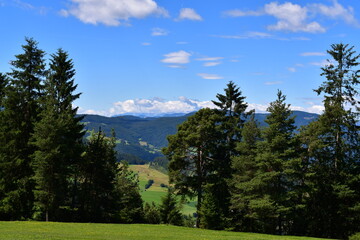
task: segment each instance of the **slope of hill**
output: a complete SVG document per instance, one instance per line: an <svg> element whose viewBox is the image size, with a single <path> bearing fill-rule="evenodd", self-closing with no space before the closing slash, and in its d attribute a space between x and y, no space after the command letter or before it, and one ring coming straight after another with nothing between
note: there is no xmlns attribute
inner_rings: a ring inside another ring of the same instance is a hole
<svg viewBox="0 0 360 240"><path fill-rule="evenodd" d="M167 141L166 137L169 135L175 134L177 130L177 126L183 122L194 113L191 113L183 116L171 117L155 117L143 118L132 116L127 116L107 117L95 115L88 115L84 116L83 122L87 131L99 130L101 128L106 134L110 135L112 129L114 129L118 140L117 145L117 150L120 154L128 156L135 156L141 159L145 162L151 161L155 158L161 156L161 148L167 146ZM318 115L317 114L298 111L293 111L296 118L295 126L299 127L317 119ZM262 127L266 125L264 121L266 118L267 114L263 113L257 113L255 117L259 122ZM122 159L120 155L118 159Z"/></svg>
<svg viewBox="0 0 360 240"><path fill-rule="evenodd" d="M46 222L23 221L21 222L0 222L0 238L3 240L61 240L67 239L78 240L92 239L93 240L113 240L117 239L126 240L139 240L143 239L156 240L201 240L205 239L210 240L274 240L321 240L318 238L283 236L279 236L262 234L207 230L166 225L127 224L106 224L84 223L68 223Z"/></svg>
<svg viewBox="0 0 360 240"><path fill-rule="evenodd" d="M161 172L157 170L150 168L148 164L146 165L130 165L131 170L138 174L139 178L139 184L141 196L144 201L149 203L153 202L157 204L161 204L161 198L167 193L167 187L161 187L165 185L168 186L169 184L168 179L168 175ZM197 211L195 207L196 201L190 201L182 206L182 210L183 214L187 215L191 215ZM145 189L145 185L147 184L149 180L153 180L154 182L149 188Z"/></svg>

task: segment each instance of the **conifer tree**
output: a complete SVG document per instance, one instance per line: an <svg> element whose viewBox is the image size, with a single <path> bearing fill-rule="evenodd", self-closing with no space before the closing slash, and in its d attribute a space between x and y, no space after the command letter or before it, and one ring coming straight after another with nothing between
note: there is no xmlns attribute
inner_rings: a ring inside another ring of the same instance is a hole
<svg viewBox="0 0 360 240"><path fill-rule="evenodd" d="M38 48L38 43L30 38L26 38L26 45L22 46L24 53L15 56L17 60L11 61L12 71L8 74L10 79L10 83L6 91L6 97L4 102L3 119L1 129L2 141L0 165L1 177L1 187L2 195L0 201L0 212L4 219L13 220L26 219L32 217L33 202L34 198L33 193L34 184L32 179L33 175L33 171L31 167L31 157L35 150L34 146L30 144L30 138L34 131L34 123L39 120L39 114L40 110L39 103L39 99L42 94L42 81L46 73L44 58L45 53Z"/></svg>
<svg viewBox="0 0 360 240"><path fill-rule="evenodd" d="M116 177L118 170L116 162L115 141L115 137L108 138L100 129L100 131L91 135L90 138L85 147L85 152L83 158L79 163L78 169L79 187L79 212L81 221L102 222L109 222L116 217L116 200L117 202L115 189L116 183Z"/></svg>
<svg viewBox="0 0 360 240"><path fill-rule="evenodd" d="M359 231L360 211L359 206L360 192L359 187L360 165L359 158L360 154L359 121L359 100L357 100L359 82L359 56L348 44L333 44L328 52L332 58L328 65L322 68L322 74L326 79L319 88L315 90L318 94L324 96L324 112L317 121L310 124L302 133L302 141L305 152L305 165L307 169L306 181L309 190L306 205L308 210L306 222L308 223L308 234L313 236L339 238L345 238L354 232Z"/></svg>
<svg viewBox="0 0 360 240"><path fill-rule="evenodd" d="M140 223L144 220L143 207L143 201L140 194L139 183L138 175L129 169L128 163L125 160L118 165L118 170L116 178L115 192L116 200L116 211L119 216L119 221L125 223Z"/></svg>
<svg viewBox="0 0 360 240"><path fill-rule="evenodd" d="M291 117L290 105L285 103L285 96L278 90L277 99L271 103L267 110L270 114L267 117L265 121L268 125L264 130L262 134L263 141L258 142L257 147L257 153L255 159L255 166L248 162L244 162L240 166L245 168L249 176L241 176L243 182L237 186L241 195L244 195L242 201L246 201L239 205L235 204L235 206L243 211L244 220L248 221L245 225L253 224L254 231L275 234L283 234L289 232L286 228L292 220L288 218L291 213L291 207L292 203L289 197L289 193L293 188L293 182L290 178L288 173L291 172L292 161L296 158L295 150L296 146L294 135L295 126L294 125L294 117ZM250 157L254 157L252 152ZM243 165L244 163L249 166Z"/></svg>
<svg viewBox="0 0 360 240"><path fill-rule="evenodd" d="M232 162L233 175L230 182L231 190L231 203L232 217L231 221L233 229L239 231L248 231L252 232L256 231L256 224L253 220L251 213L249 210L249 203L254 192L252 187L251 189L251 180L254 178L258 168L256 164L257 148L258 141L261 141L260 129L253 113L249 121L245 123L241 133L242 135L242 141L237 143L236 150L239 155L233 157Z"/></svg>
<svg viewBox="0 0 360 240"><path fill-rule="evenodd" d="M219 121L218 123L224 135L223 134L222 144L218 146L217 160L215 163L215 170L217 173L217 178L214 177L213 182L214 186L211 188L215 191L210 195L218 199L215 201L222 203L217 211L220 212L223 217L220 225L226 226L225 221L229 217L230 197L229 183L232 173L231 162L231 158L237 155L236 150L236 142L241 141L241 131L246 120L251 112L247 113L245 112L248 106L242 93L239 88L234 83L230 81L224 90L226 94L217 94L216 96L218 101L211 101L220 109L216 110L219 116Z"/></svg>
<svg viewBox="0 0 360 240"><path fill-rule="evenodd" d="M66 52L60 49L55 54L51 55L50 66L48 77L45 82L45 92L42 98L42 110L39 116L41 120L35 123L35 128L32 140L37 149L34 154L34 158L32 166L34 170L36 186L35 191L35 206L37 218L42 219L44 212L46 221L51 220L60 220L60 209L69 208L69 192L70 188L69 183L71 172L80 158L82 147L83 126L80 123L81 118L76 116L77 108L73 108L72 103L81 95L74 93L76 86L73 79L75 72L72 61Z"/></svg>
<svg viewBox="0 0 360 240"><path fill-rule="evenodd" d="M183 224L183 221L181 212L180 205L177 200L176 196L171 188L168 188L167 194L162 198L162 201L159 207L159 210L162 223L166 224L177 225L179 226Z"/></svg>
<svg viewBox="0 0 360 240"><path fill-rule="evenodd" d="M178 132L174 135L168 136L168 147L164 148L163 152L169 160L169 173L170 183L173 183L176 191L181 195L186 195L192 197L197 197L197 212L198 216L196 224L199 228L201 216L200 212L203 196L204 186L213 181L215 170L215 164L221 141L223 138L223 132L219 130L218 126L219 116L212 109L201 109L194 115L188 118L188 120L178 126Z"/></svg>

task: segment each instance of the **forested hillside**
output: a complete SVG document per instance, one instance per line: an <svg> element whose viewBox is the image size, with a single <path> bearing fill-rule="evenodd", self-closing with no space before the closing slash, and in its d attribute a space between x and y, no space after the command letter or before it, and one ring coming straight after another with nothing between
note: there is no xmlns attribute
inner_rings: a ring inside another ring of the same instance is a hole
<svg viewBox="0 0 360 240"><path fill-rule="evenodd" d="M82 121L85 125L85 129L88 131L87 135L89 135L91 131L97 131L100 129L108 135L112 132L112 128L115 132L117 140L118 138L116 149L119 154L118 158L127 160L131 163L145 163L151 161L160 156L162 156L161 152L161 148L166 147L168 143L167 140L167 136L176 133L178 125L182 123L190 116L194 115L194 113L190 113L182 116L168 117L150 117L146 118L131 116L124 116L108 117L96 115L81 115L84 117ZM295 125L297 128L308 124L318 118L319 114L310 113L299 111L294 111L292 116L296 116L295 121ZM256 113L255 118L259 123L263 127L267 125L265 121L267 113Z"/></svg>

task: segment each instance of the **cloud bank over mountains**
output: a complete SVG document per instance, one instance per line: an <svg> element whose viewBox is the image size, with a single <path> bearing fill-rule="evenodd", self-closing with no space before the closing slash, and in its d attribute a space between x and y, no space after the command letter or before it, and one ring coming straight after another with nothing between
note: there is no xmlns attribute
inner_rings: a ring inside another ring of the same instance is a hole
<svg viewBox="0 0 360 240"><path fill-rule="evenodd" d="M182 96L177 99L173 100L167 100L159 98L147 99L135 99L115 102L111 108L107 111L102 111L79 109L79 114L94 114L106 116L126 115L145 116L161 116L170 114L187 113L197 111L203 108L216 108L212 101L201 101L187 98ZM309 112L314 113L322 113L324 107L311 102L307 108L302 107L292 106L292 110L296 110ZM255 109L256 112L261 113L265 113L268 106L268 104L260 104L248 103L248 110Z"/></svg>

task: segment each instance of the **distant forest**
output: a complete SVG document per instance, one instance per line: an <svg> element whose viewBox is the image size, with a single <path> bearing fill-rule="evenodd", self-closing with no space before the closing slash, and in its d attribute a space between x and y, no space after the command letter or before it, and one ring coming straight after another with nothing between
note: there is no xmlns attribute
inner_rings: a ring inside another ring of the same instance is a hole
<svg viewBox="0 0 360 240"><path fill-rule="evenodd" d="M346 238L360 230L360 148L359 55L348 44L333 44L328 51L330 63L322 68L323 83L314 91L323 98L324 112L299 128L295 123L295 116L286 100L286 96L280 89L270 104L262 125L255 117L254 110L248 109L246 98L234 82L229 82L222 93L216 94L214 102L216 109L202 109L179 122L175 132L167 137L168 143L156 151L160 156L154 162L154 167L167 165L170 182L167 192L160 205L144 203L139 192L138 176L128 168L127 161L134 155L122 153L120 163L116 147L127 143L112 130L96 129L86 132L83 124L91 124L73 108L73 102L82 95L76 91L74 63L65 50L59 49L46 60L45 53L33 38L26 38L22 53L16 55L10 63L12 69L7 73L0 73L0 220L28 220L51 221L171 224L197 227L210 229L335 238ZM197 213L193 216L182 216L179 196L197 199ZM150 136L148 140L140 139L152 152ZM151 133L151 126L141 129ZM134 136L134 142L139 141L138 136Z"/></svg>

